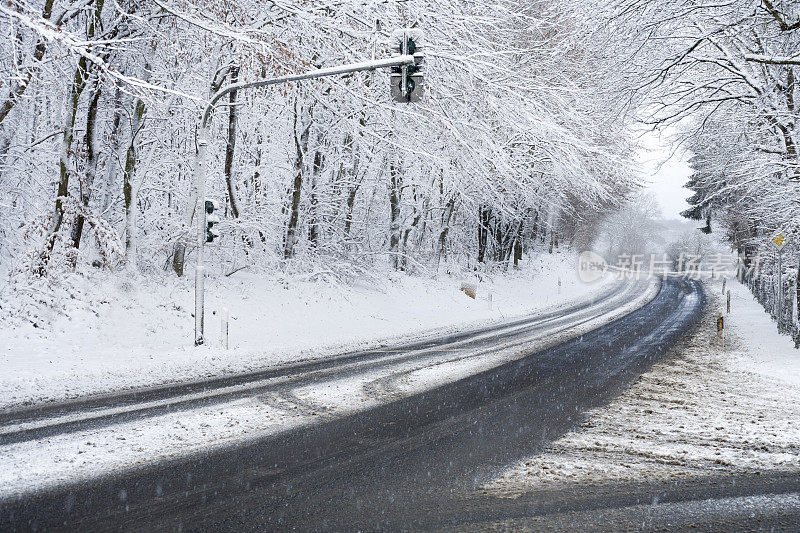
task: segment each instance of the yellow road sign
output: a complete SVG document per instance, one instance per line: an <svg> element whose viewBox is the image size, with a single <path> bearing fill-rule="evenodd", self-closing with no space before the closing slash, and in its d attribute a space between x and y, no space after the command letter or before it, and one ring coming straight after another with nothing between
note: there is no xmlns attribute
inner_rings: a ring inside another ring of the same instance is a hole
<svg viewBox="0 0 800 533"><path fill-rule="evenodd" d="M788 241L788 237L781 232L775 234L771 239L772 244L779 250L780 250L786 245Z"/></svg>

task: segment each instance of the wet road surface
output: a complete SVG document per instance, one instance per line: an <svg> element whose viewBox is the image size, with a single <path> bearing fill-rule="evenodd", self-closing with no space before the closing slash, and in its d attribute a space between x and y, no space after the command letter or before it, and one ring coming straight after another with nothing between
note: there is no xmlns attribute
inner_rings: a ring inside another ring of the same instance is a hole
<svg viewBox="0 0 800 533"><path fill-rule="evenodd" d="M795 473L756 479L725 478L682 484L611 486L574 493L538 493L511 500L482 496L475 490L506 465L533 454L582 421L587 410L607 403L663 354L699 318L704 299L698 282L666 279L657 297L643 308L573 340L440 387L343 418L187 458L0 503L0 529L167 530L302 530L505 529L575 528L576 522L592 528L681 528L728 529L735 523L746 529L792 529L799 512L791 505L800 487ZM710 497L729 504L708 507L696 503ZM654 514L652 502L675 502ZM767 494L779 495L778 500L745 500ZM752 509L776 509L765 515Z"/></svg>

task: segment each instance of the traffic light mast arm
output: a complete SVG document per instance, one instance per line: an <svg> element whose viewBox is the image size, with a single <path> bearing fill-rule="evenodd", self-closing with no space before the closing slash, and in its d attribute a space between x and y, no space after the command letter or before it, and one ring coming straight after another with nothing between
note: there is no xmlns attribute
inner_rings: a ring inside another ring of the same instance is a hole
<svg viewBox="0 0 800 533"><path fill-rule="evenodd" d="M208 128L216 102L234 90L264 87L279 84L363 71L372 71L382 68L414 64L414 55L401 55L395 57L314 70L307 72L251 82L246 82L228 85L214 94L206 107L202 116L201 127L197 137L198 148L195 172L197 199L195 208L198 212L197 257L195 276L195 345L204 344L204 279L205 275L203 251L206 240L206 212L204 207L205 197L205 165L208 140Z"/></svg>
<svg viewBox="0 0 800 533"><path fill-rule="evenodd" d="M369 71L396 66L410 65L414 63L414 55L401 55L395 57L384 59L338 66L314 70L303 73L295 74L252 82L243 82L226 86L213 95L206 108L202 120L202 128L208 127L214 107L219 100L231 92L249 88L256 88L279 84L331 76L340 75L363 71Z"/></svg>

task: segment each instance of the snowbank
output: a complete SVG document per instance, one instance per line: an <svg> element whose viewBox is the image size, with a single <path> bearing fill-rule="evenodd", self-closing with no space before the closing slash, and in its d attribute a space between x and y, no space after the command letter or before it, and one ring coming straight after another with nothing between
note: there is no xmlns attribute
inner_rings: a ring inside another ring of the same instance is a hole
<svg viewBox="0 0 800 533"><path fill-rule="evenodd" d="M734 325L739 349L731 354L730 365L734 368L750 372L791 385L800 386L800 350L795 349L793 340L788 335L778 335L776 324L762 306L757 303L747 287L737 282L727 283L727 289L731 289L731 313L728 321ZM716 282L714 290L720 291L719 283Z"/></svg>
<svg viewBox="0 0 800 533"><path fill-rule="evenodd" d="M388 273L384 281L345 286L306 282L285 285L240 272L230 278L210 279L207 284L206 315L206 346L193 347L193 280L176 278L122 280L118 277L96 274L89 278L75 276L69 293L54 299L29 322L5 315L0 324L0 362L4 370L0 382L0 407L255 370L291 361L320 357L398 340L400 336L437 334L460 327L482 325L580 299L602 290L603 283L585 284L577 280L575 255L566 253L533 257L521 270L478 281L478 299L469 299L460 290L461 279L449 277L431 279ZM230 310L230 350L220 348L220 311L224 306ZM491 307L486 298L492 293Z"/></svg>

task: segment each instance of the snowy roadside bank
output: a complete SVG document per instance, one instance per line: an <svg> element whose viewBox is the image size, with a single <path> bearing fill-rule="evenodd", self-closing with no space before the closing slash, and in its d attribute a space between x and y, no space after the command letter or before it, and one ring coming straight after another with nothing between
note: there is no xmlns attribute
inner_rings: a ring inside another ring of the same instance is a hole
<svg viewBox="0 0 800 533"><path fill-rule="evenodd" d="M193 295L191 280L173 280L169 286L142 279L138 287L121 293L118 279L81 281L78 296L59 300L60 313L52 315L42 326L5 320L0 331L0 362L5 370L0 380L0 408L119 390L252 371L279 364L383 345L407 338L439 335L458 329L487 325L545 308L566 305L602 292L612 280L587 285L577 280L575 254L539 255L526 263L523 270L489 278L478 283L478 299L469 299L459 290L460 279L447 277L436 280L389 274L383 285L339 286L300 282L288 288L243 274L222 281L209 279L207 306L207 345L200 348L191 347ZM219 312L223 306L230 310L231 350L219 348ZM485 296L492 294L491 308Z"/></svg>
<svg viewBox="0 0 800 533"><path fill-rule="evenodd" d="M618 398L606 407L594 411L580 428L563 436L540 454L517 463L482 488L486 494L514 498L526 493L569 487L598 485L616 482L640 482L698 478L718 474L757 474L771 471L800 471L800 434L796 422L800 414L800 355L788 337L779 335L773 322L744 287L735 282L729 283L732 293L732 308L726 324L726 347L716 345L715 312L722 302L720 281L706 283L709 301L701 324Z"/></svg>
<svg viewBox="0 0 800 533"><path fill-rule="evenodd" d="M522 327L520 334L498 339L490 347L480 343L473 347L423 350L418 357L383 367L366 367L326 378L319 376L293 384L276 380L275 387L263 392L220 404L176 411L91 429L83 429L0 446L0 500L88 478L108 475L157 462L209 451L278 433L295 428L338 418L451 382L579 335L645 305L658 293L660 285L656 279L644 284L629 284L625 290L580 311L568 314L564 321L546 322L539 330Z"/></svg>

